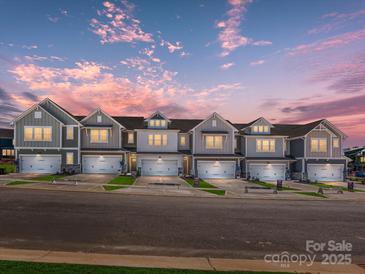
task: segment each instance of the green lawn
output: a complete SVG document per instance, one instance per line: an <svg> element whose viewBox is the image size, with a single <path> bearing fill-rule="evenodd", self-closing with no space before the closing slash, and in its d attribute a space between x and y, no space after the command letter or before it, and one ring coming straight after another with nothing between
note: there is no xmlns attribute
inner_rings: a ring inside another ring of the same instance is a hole
<svg viewBox="0 0 365 274"><path fill-rule="evenodd" d="M200 180L200 186L198 187L203 188L218 188L210 184L203 180ZM190 185L194 187L194 179L192 178L185 178L185 181L190 184Z"/></svg>
<svg viewBox="0 0 365 274"><path fill-rule="evenodd" d="M14 164L8 163L0 163L0 168L6 169L5 170L6 175L8 173L15 173L16 171L16 166Z"/></svg>
<svg viewBox="0 0 365 274"><path fill-rule="evenodd" d="M221 189L203 189L203 191L218 195L224 196L226 191Z"/></svg>
<svg viewBox="0 0 365 274"><path fill-rule="evenodd" d="M251 182L261 186L269 188L274 189L276 188L276 184L266 182L258 181L249 181ZM282 189L282 190L286 191L284 190L299 190L297 189L283 186Z"/></svg>
<svg viewBox="0 0 365 274"><path fill-rule="evenodd" d="M295 192L298 194L310 196L322 198L326 198L328 197L324 195L316 192Z"/></svg>
<svg viewBox="0 0 365 274"><path fill-rule="evenodd" d="M108 183L108 184L121 185L133 185L135 181L135 178L131 176L119 176L113 179L109 182Z"/></svg>
<svg viewBox="0 0 365 274"><path fill-rule="evenodd" d="M17 185L30 184L35 182L24 181L20 181L21 180L17 181L13 181L9 183L5 184L11 186Z"/></svg>
<svg viewBox="0 0 365 274"><path fill-rule="evenodd" d="M336 189L340 188L343 191L348 191L347 187L340 187L332 185L330 185L323 183L313 183L310 185L312 185L324 188L331 189ZM355 192L365 192L365 191L361 190L355 188L354 191Z"/></svg>
<svg viewBox="0 0 365 274"><path fill-rule="evenodd" d="M107 191L113 191L119 189L126 188L126 186L122 186L121 184L121 186L109 185L103 185L104 190Z"/></svg>
<svg viewBox="0 0 365 274"><path fill-rule="evenodd" d="M168 269L148 268L139 268L123 267L109 266L87 265L52 263L21 262L15 261L0 261L0 273L5 274L38 274L42 273L63 274L106 274L104 273L113 274L142 274L146 273L155 274L185 274L183 273L192 274L214 273L219 274L223 273L238 274L238 273L245 274L256 274L260 273L264 274L269 272L231 272L209 271L187 270ZM272 274L284 274L289 272L270 272Z"/></svg>
<svg viewBox="0 0 365 274"><path fill-rule="evenodd" d="M41 181L51 181L55 180L62 179L67 176L63 174L53 174L51 175L43 175L35 177L34 177L30 180Z"/></svg>

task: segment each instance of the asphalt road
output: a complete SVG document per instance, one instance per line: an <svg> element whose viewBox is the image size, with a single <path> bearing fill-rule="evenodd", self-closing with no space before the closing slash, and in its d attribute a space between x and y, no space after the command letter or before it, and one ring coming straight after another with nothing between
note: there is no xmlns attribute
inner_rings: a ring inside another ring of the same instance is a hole
<svg viewBox="0 0 365 274"><path fill-rule="evenodd" d="M128 254L164 255L173 256L206 256L257 259L263 259L264 255L286 251L297 254L304 252L306 239L324 242L331 240L339 242L343 240L351 242L354 249L350 252L355 263L365 263L365 202L317 201L241 200L207 198L139 196L111 194L11 189L0 188L0 247Z"/></svg>

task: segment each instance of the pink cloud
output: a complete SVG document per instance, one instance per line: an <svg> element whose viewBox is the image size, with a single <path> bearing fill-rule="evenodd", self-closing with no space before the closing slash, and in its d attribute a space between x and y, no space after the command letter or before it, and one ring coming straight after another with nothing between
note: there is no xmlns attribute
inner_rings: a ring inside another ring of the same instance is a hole
<svg viewBox="0 0 365 274"><path fill-rule="evenodd" d="M251 43L252 45L257 46L267 46L272 45L272 42L267 40L258 40L260 41L255 41Z"/></svg>
<svg viewBox="0 0 365 274"><path fill-rule="evenodd" d="M222 65L221 64L221 69L226 70L230 68L235 65L232 61L231 63L226 63Z"/></svg>
<svg viewBox="0 0 365 274"><path fill-rule="evenodd" d="M250 62L251 67L252 66L256 66L264 64L266 61L262 59L261 59L259 60L258 60Z"/></svg>
<svg viewBox="0 0 365 274"><path fill-rule="evenodd" d="M223 50L221 54L222 57L229 55L233 51L239 47L247 45L250 39L240 34L240 28L243 17L247 10L246 6L253 1L251 0L229 0L228 3L230 4L231 8L227 11L226 15L228 18L227 20L218 22L215 27L222 29L221 30L218 36L218 39Z"/></svg>
<svg viewBox="0 0 365 274"><path fill-rule="evenodd" d="M288 54L291 56L295 56L302 55L309 53L314 53L319 52L333 48L339 47L359 41L363 40L365 37L365 29L349 32L331 37L327 39L307 44L302 44L290 49Z"/></svg>
<svg viewBox="0 0 365 274"><path fill-rule="evenodd" d="M140 21L133 17L134 6L126 1L121 1L121 7L119 7L115 4L108 1L103 2L104 9L103 9L97 13L104 18L101 20L94 18L90 21L90 25L94 33L100 37L100 42L103 44L109 43L124 42L133 43L137 41L146 42L153 42L153 38L152 34L143 31L140 26Z"/></svg>

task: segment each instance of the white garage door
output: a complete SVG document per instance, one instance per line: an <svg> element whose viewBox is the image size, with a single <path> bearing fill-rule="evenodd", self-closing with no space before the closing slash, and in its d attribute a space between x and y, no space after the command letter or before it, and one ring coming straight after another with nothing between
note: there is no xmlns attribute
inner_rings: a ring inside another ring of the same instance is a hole
<svg viewBox="0 0 365 274"><path fill-rule="evenodd" d="M281 180L285 180L285 175L286 165L284 164L249 164L249 172L251 179L252 177L257 178L262 181L270 181Z"/></svg>
<svg viewBox="0 0 365 274"><path fill-rule="evenodd" d="M344 165L324 164L308 164L307 168L308 174L308 179L311 181L343 181L343 177Z"/></svg>
<svg viewBox="0 0 365 274"><path fill-rule="evenodd" d="M141 170L142 176L177 176L178 174L178 161L176 160L165 160L160 159L156 160L142 160L142 166Z"/></svg>
<svg viewBox="0 0 365 274"><path fill-rule="evenodd" d="M201 178L235 178L235 169L236 165L234 161L198 161L197 166L198 172L198 176Z"/></svg>
<svg viewBox="0 0 365 274"><path fill-rule="evenodd" d="M53 174L61 171L61 156L59 155L21 155L20 158L20 172L25 173L49 173Z"/></svg>
<svg viewBox="0 0 365 274"><path fill-rule="evenodd" d="M121 170L121 166L122 156L99 155L97 156L88 156L84 155L82 159L82 169L83 173L117 173Z"/></svg>

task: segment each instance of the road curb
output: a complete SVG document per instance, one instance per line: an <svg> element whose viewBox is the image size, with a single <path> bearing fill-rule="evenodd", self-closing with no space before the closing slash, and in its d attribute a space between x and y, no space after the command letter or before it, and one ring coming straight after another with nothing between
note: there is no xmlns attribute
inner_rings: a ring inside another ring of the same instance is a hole
<svg viewBox="0 0 365 274"><path fill-rule="evenodd" d="M279 264L271 263L267 263L262 260L228 259L218 258L192 257L145 256L139 255L124 255L77 252L68 252L41 250L30 250L18 249L0 248L0 260L19 261L50 263L66 263L73 264L96 265L112 266L135 267L152 268L175 269L212 270L213 271L256 271L279 272L322 273L330 274L339 273L364 274L365 270L359 266L353 264L347 265L326 265L319 263L314 263L310 267L297 264L291 264L284 267Z"/></svg>

